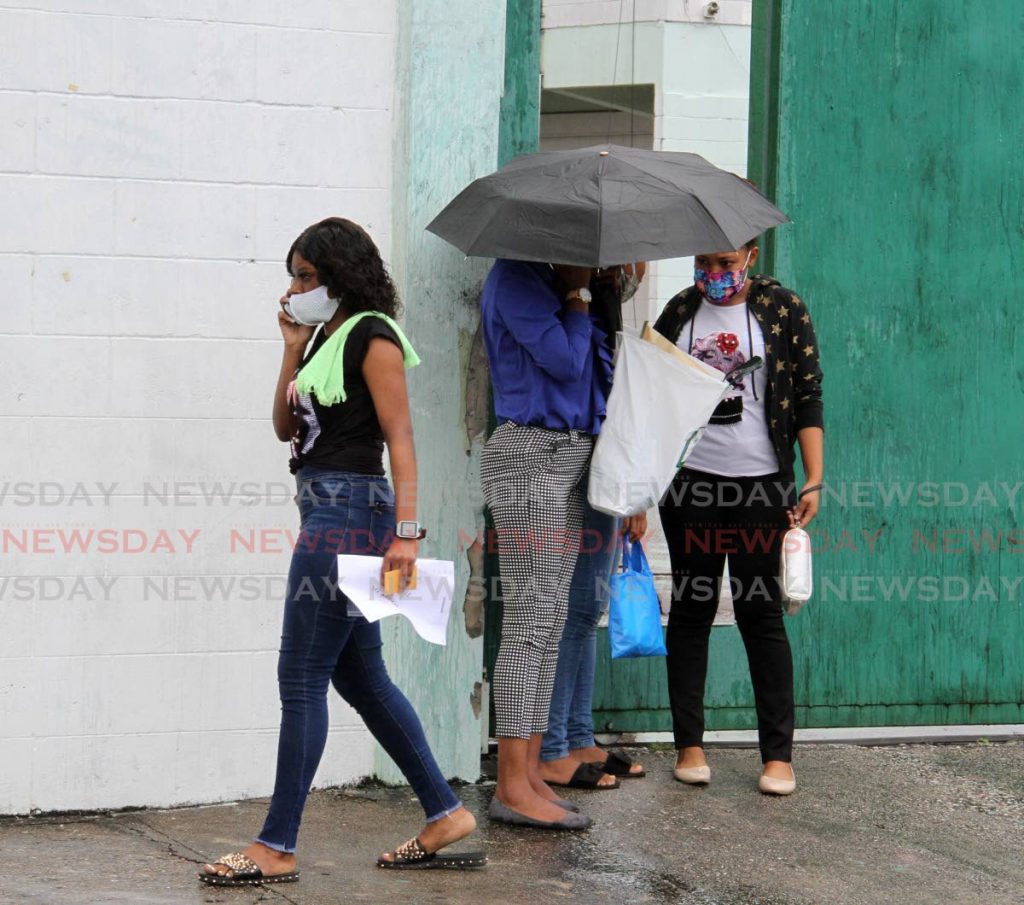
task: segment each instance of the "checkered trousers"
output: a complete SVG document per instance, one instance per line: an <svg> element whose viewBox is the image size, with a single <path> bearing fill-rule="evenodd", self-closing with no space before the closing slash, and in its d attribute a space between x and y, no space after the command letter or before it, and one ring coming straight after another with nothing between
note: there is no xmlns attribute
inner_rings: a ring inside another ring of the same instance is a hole
<svg viewBox="0 0 1024 905"><path fill-rule="evenodd" d="M497 737L527 739L546 730L561 637L567 614L569 588L579 548L586 472L593 447L593 436L577 431L557 431L505 422L489 438L481 459L482 488L496 527L504 609L500 644L493 679Z"/></svg>

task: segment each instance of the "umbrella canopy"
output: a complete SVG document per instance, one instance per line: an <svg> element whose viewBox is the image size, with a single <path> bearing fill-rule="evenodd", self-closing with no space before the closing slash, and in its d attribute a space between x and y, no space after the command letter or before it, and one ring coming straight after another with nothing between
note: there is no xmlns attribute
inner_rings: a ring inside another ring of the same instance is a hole
<svg viewBox="0 0 1024 905"><path fill-rule="evenodd" d="M769 228L789 219L746 181L691 153L660 152L610 145L574 150L542 152L518 157L494 173L471 182L426 228L457 247L466 255L600 267L635 261L648 261L737 248Z"/></svg>

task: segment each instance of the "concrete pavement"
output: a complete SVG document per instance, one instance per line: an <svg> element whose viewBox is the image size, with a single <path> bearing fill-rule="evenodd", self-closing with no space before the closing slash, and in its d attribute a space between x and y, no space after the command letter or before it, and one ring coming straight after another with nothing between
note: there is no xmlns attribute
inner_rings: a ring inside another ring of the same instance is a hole
<svg viewBox="0 0 1024 905"><path fill-rule="evenodd" d="M644 780L626 780L616 792L569 792L596 821L588 833L556 834L491 825L483 815L493 788L487 783L462 787L463 798L480 819L478 838L469 847L485 847L492 862L482 872L385 872L373 867L376 854L416 834L422 813L407 788L369 787L318 791L311 796L300 838L300 883L249 890L219 890L200 885L195 878L199 863L243 846L262 822L265 800L206 807L89 816L0 819L0 902L20 905L212 903L392 903L396 904L582 902L594 905L637 903L688 905L1021 905L1024 897L1024 742L995 744L902 746L878 748L823 746L798 748L795 763L800 788L791 799L764 798L755 789L759 761L754 750L710 750L713 784L706 789L681 786L671 778L674 751L636 750L650 774Z"/></svg>

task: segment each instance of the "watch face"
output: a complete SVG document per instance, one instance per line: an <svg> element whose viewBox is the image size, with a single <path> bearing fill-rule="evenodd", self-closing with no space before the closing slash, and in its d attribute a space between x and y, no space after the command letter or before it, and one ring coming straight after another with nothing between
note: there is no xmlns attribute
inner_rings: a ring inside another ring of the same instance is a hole
<svg viewBox="0 0 1024 905"><path fill-rule="evenodd" d="M581 288L577 290L580 299L585 303L590 304L592 301L592 294L588 288Z"/></svg>
<svg viewBox="0 0 1024 905"><path fill-rule="evenodd" d="M419 532L419 524L414 521L401 521L397 523L396 532L397 536L406 539L414 539L418 538Z"/></svg>

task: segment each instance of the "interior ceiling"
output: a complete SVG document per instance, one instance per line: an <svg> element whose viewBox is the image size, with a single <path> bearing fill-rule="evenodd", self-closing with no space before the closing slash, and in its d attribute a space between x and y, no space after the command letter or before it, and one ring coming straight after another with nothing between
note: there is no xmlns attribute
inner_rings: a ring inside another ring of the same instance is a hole
<svg viewBox="0 0 1024 905"><path fill-rule="evenodd" d="M654 105L654 84L641 84L639 85L589 86L566 88L547 88L542 91L541 110L542 114L611 112L631 112L653 115Z"/></svg>

